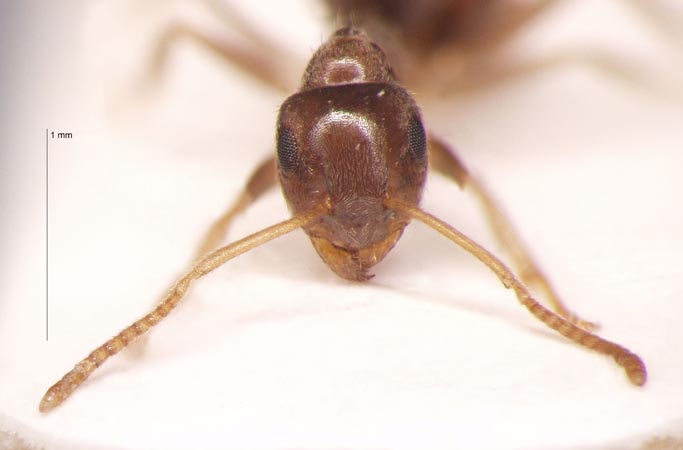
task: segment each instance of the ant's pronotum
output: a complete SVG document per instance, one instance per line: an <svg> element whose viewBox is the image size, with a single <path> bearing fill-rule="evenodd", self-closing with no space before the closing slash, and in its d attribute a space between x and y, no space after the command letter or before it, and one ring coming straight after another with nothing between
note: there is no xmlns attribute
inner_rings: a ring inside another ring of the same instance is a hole
<svg viewBox="0 0 683 450"><path fill-rule="evenodd" d="M61 404L104 362L156 325L176 307L194 281L241 254L300 227L307 233L320 256L333 271L343 278L360 281L370 279L369 269L383 259L396 243L411 219L419 220L471 254L495 273L506 288L512 289L520 302L541 322L577 344L613 358L624 370L632 383L640 386L646 382L646 368L641 359L626 348L591 333L593 325L578 318L565 307L512 231L507 219L479 181L471 175L450 147L438 138L425 132L420 111L410 94L398 84L383 51L357 28L346 27L339 30L315 52L306 69L300 90L282 103L277 123L277 156L267 160L253 173L240 197L216 223L201 246L201 251L215 247L232 219L279 181L292 214L291 218L206 254L172 288L166 297L150 312L93 351L47 391L40 403L40 411L47 412ZM479 201L495 234L512 256L518 275L488 251L450 225L420 209L419 205L429 163L432 168L456 182L461 188L470 190ZM526 287L535 286L548 298L550 309L541 305Z"/></svg>

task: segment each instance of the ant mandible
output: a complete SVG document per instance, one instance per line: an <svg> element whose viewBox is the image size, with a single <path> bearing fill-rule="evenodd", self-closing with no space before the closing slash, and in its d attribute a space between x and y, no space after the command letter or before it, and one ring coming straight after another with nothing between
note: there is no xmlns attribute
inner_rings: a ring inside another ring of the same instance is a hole
<svg viewBox="0 0 683 450"><path fill-rule="evenodd" d="M39 404L40 412L47 412L61 404L102 364L166 317L178 304L194 281L241 254L299 228L307 233L320 256L333 271L343 278L360 281L370 279L369 269L382 260L397 242L406 226L413 219L423 222L485 264L534 316L549 327L577 344L613 358L624 370L632 383L641 386L647 381L646 367L638 356L625 348L591 333L593 325L576 317L560 301L517 237L511 233L508 221L481 183L471 175L450 147L436 137L425 132L419 108L409 93L399 85L383 51L357 28L345 27L337 31L315 53L306 68L300 90L285 100L280 109L276 133L277 155L263 163L252 175L239 199L214 226L202 245L202 251L214 245L231 220L279 180L293 217L204 255L172 288L165 298L150 312L98 347L48 390ZM519 277L494 255L447 223L420 209L419 205L429 165L475 194L499 239L505 243L520 271ZM550 300L551 309L541 306L526 286L538 286Z"/></svg>

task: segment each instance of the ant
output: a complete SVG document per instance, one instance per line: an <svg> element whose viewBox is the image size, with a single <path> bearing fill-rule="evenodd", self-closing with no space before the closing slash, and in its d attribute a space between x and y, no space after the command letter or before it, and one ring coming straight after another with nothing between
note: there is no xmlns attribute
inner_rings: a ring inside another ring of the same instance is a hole
<svg viewBox="0 0 683 450"><path fill-rule="evenodd" d="M422 222L479 260L491 270L529 312L551 329L577 344L613 358L634 385L643 386L648 375L643 361L630 350L593 334L594 324L576 317L561 301L512 229L511 224L483 184L471 174L450 146L425 130L421 112L412 96L399 83L385 52L358 27L347 25L337 30L313 55L305 71L300 89L284 101L279 111L276 128L276 156L263 162L250 177L243 192L229 210L215 223L200 247L201 258L171 289L165 298L148 313L94 350L46 392L38 407L43 413L60 405L103 363L160 322L176 307L195 281L232 259L270 241L300 228L307 234L321 258L337 275L348 280L365 281L372 277L369 270L381 261L394 246L411 220ZM429 166L472 193L479 201L494 232L510 253L517 269L516 273L489 251L447 223L421 209L419 205ZM292 217L223 247L213 250L234 217L263 195L279 180ZM528 288L534 286L544 293L550 304L549 309L537 301ZM263 79L270 77L264 70Z"/></svg>

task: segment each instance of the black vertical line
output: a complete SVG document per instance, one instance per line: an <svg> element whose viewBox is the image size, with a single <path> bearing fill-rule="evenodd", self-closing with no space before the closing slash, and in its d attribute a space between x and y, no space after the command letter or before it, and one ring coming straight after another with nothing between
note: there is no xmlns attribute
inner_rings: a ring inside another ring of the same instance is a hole
<svg viewBox="0 0 683 450"><path fill-rule="evenodd" d="M49 132L47 128L45 131L45 180L46 184L45 199L45 214L46 246L45 253L46 259L45 274L46 280L45 303L45 333L46 341L49 341Z"/></svg>

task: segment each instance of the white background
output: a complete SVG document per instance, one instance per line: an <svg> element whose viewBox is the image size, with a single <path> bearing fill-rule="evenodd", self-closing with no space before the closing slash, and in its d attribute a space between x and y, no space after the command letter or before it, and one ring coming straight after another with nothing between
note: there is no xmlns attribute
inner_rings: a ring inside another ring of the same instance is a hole
<svg viewBox="0 0 683 450"><path fill-rule="evenodd" d="M295 232L239 258L196 284L186 302L142 342L106 363L69 401L46 416L36 410L43 392L93 348L147 311L183 269L203 232L240 189L253 166L272 151L276 110L283 98L189 43L178 45L169 70L158 84L144 85L145 63L162 26L180 15L220 31L219 23L192 2L75 2L2 4L2 89L0 347L0 447L43 446L48 449L409 448L526 449L573 448L672 448L683 439L683 295L682 282L683 107L681 102L680 11L670 2L664 22L654 23L624 2L562 1L511 44L511 51L529 59L564 49L596 49L638 68L643 84L569 62L479 92L422 104L428 125L458 147L465 160L494 190L570 306L602 325L601 334L638 352L649 367L647 386L634 388L610 360L579 348L546 330L478 263L423 226L414 223L368 284L343 282L323 265L302 233ZM330 31L320 7L306 8L308 2L260 2L247 15L292 53L292 78ZM432 178L422 206L495 249L473 202L442 178ZM274 190L234 225L229 237L240 237L288 217L280 193ZM74 133L71 140L49 140L49 259L46 264L45 129ZM46 265L49 270L49 341L46 337Z"/></svg>

